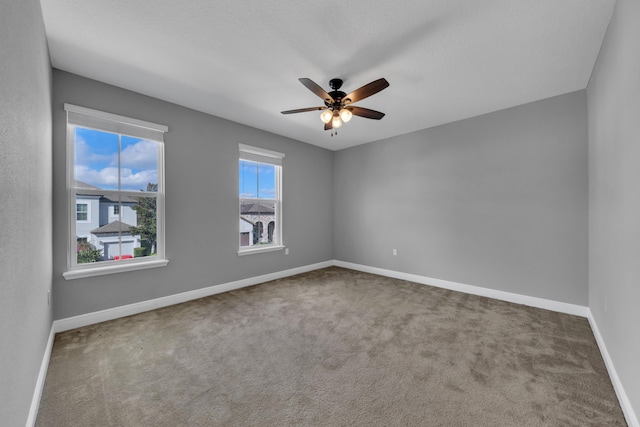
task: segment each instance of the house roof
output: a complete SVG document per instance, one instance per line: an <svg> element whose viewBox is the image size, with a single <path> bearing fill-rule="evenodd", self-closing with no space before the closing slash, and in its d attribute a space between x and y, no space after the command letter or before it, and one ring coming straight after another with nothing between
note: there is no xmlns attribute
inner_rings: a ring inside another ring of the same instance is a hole
<svg viewBox="0 0 640 427"><path fill-rule="evenodd" d="M86 189L98 190L101 188L96 187L84 182L74 179L74 186L75 188Z"/></svg>
<svg viewBox="0 0 640 427"><path fill-rule="evenodd" d="M97 190L101 190L100 188L81 181L75 179L74 184L75 188L80 189ZM132 197L122 196L120 202L123 203L136 203L139 201ZM113 203L117 203L119 202L103 195L101 201L111 202Z"/></svg>
<svg viewBox="0 0 640 427"><path fill-rule="evenodd" d="M241 216L240 219L252 225L254 225L256 224L249 219L243 216Z"/></svg>
<svg viewBox="0 0 640 427"><path fill-rule="evenodd" d="M241 203L241 214L265 214L270 215L274 214L274 210L273 208L260 203Z"/></svg>
<svg viewBox="0 0 640 427"><path fill-rule="evenodd" d="M121 196L120 202L123 203L136 203L139 201L134 198L126 196ZM109 202L114 203L118 203L118 201L104 196L101 199L101 201Z"/></svg>
<svg viewBox="0 0 640 427"><path fill-rule="evenodd" d="M97 228L90 231L91 234L99 235L100 234L110 234L114 233L131 234L130 229L131 225L116 220L107 224Z"/></svg>

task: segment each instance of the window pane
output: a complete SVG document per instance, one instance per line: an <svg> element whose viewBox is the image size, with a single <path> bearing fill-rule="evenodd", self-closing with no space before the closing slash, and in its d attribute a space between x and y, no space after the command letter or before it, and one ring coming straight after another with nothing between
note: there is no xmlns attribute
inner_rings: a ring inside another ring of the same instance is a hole
<svg viewBox="0 0 640 427"><path fill-rule="evenodd" d="M269 201L252 202L246 201L242 201L240 205L240 247L274 243L276 216L276 203Z"/></svg>
<svg viewBox="0 0 640 427"><path fill-rule="evenodd" d="M158 148L159 146L157 142L123 135L121 139L120 168L121 190L146 191L157 191L158 173Z"/></svg>
<svg viewBox="0 0 640 427"><path fill-rule="evenodd" d="M244 160L240 160L239 175L239 193L241 198L253 198L276 199L276 166L268 164L260 163Z"/></svg>
<svg viewBox="0 0 640 427"><path fill-rule="evenodd" d="M89 220L82 222L77 220L75 233L77 242L76 259L77 264L107 261L115 261L147 256L155 255L157 249L156 220L157 214L156 197L136 197L122 196L118 205L113 205L114 201L107 197L99 195L78 193L76 197L77 215L80 215L85 207ZM115 217L109 214L109 208L119 207L119 215Z"/></svg>
<svg viewBox="0 0 640 427"><path fill-rule="evenodd" d="M110 189L114 190L118 188L118 135L106 132L84 128L75 127L75 148L74 177L77 182L73 185L77 188L89 188Z"/></svg>

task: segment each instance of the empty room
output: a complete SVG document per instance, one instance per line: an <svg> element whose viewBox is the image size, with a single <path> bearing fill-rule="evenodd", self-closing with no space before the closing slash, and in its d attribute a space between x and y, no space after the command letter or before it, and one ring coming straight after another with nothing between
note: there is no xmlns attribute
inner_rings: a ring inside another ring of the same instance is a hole
<svg viewBox="0 0 640 427"><path fill-rule="evenodd" d="M633 0L522 0L390 2L197 1L0 0L0 173L2 233L0 259L0 424L10 426L640 426L640 261L640 49L640 2Z"/></svg>

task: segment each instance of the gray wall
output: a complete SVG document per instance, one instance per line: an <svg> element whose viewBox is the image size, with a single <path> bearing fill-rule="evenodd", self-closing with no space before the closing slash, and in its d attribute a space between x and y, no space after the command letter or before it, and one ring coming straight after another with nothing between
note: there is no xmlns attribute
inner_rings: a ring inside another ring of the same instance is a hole
<svg viewBox="0 0 640 427"><path fill-rule="evenodd" d="M52 322L51 308L47 303L47 294L51 286L51 237L52 233L51 210L51 73L40 4L37 0L12 1L0 0L0 213L2 234L0 244L0 424L7 426L25 425Z"/></svg>
<svg viewBox="0 0 640 427"><path fill-rule="evenodd" d="M636 0L618 0L593 74L588 87L589 153L589 305L626 392L637 416L640 416L640 342L638 330L640 323L640 50L637 45L640 38L640 3Z"/></svg>
<svg viewBox="0 0 640 427"><path fill-rule="evenodd" d="M270 273L330 260L333 252L332 229L332 152L276 135L61 71L53 70L53 175L54 197L53 275L55 318L59 319ZM61 276L66 267L65 143L65 114L63 108L65 102L167 125L170 129L165 138L166 196L166 253L170 261L167 267L67 281ZM280 251L238 257L238 142L285 153L283 172L283 241L290 250L289 256Z"/></svg>
<svg viewBox="0 0 640 427"><path fill-rule="evenodd" d="M587 227L587 163L586 93L581 91L337 152L334 157L334 257L339 260L580 305L587 305ZM394 248L398 250L398 256L391 256Z"/></svg>

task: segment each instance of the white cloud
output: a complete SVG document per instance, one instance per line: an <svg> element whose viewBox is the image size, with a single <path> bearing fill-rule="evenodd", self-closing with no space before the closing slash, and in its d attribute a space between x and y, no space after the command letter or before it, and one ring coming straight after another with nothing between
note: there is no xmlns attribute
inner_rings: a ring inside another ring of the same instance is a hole
<svg viewBox="0 0 640 427"><path fill-rule="evenodd" d="M274 198L276 194L275 189L271 188L267 189L260 189L260 193L261 197Z"/></svg>
<svg viewBox="0 0 640 427"><path fill-rule="evenodd" d="M109 167L99 170L91 169L84 165L76 165L75 171L76 175L76 179L99 188L105 188L116 189L118 184L118 167Z"/></svg>
<svg viewBox="0 0 640 427"><path fill-rule="evenodd" d="M142 140L134 144L127 146L121 153L121 167L120 171L121 189L126 190L146 190L148 183L157 183L157 142ZM110 189L118 189L118 158L117 153L100 154L93 151L82 138L77 137L75 147L76 163L75 167L76 179L99 188Z"/></svg>
<svg viewBox="0 0 640 427"><path fill-rule="evenodd" d="M118 183L118 168L114 167L109 167L99 170L91 169L85 166L76 166L76 179L99 188L112 189L117 189ZM146 190L148 183L157 183L157 171L153 170L143 170L135 173L129 168L121 168L121 189L126 190Z"/></svg>
<svg viewBox="0 0 640 427"><path fill-rule="evenodd" d="M100 154L93 151L82 137L77 136L75 142L75 161L77 165L89 165L98 163L103 164L108 164L113 166L117 165L117 153Z"/></svg>
<svg viewBox="0 0 640 427"><path fill-rule="evenodd" d="M121 167L128 167L132 169L157 169L157 143L149 140L141 140L138 142L128 146L122 150L120 159L121 163ZM117 149L115 145L112 152L103 154L97 153L80 137L77 137L75 147L76 165L86 165L90 167L97 164L113 166L117 166L118 160Z"/></svg>
<svg viewBox="0 0 640 427"><path fill-rule="evenodd" d="M157 169L157 143L149 140L142 140L134 144L128 146L121 152L121 167L128 167L134 169Z"/></svg>
<svg viewBox="0 0 640 427"><path fill-rule="evenodd" d="M121 185L122 189L145 190L146 192L147 184L150 183L157 183L158 181L157 170L143 170L135 173L134 174L130 168L121 168Z"/></svg>

